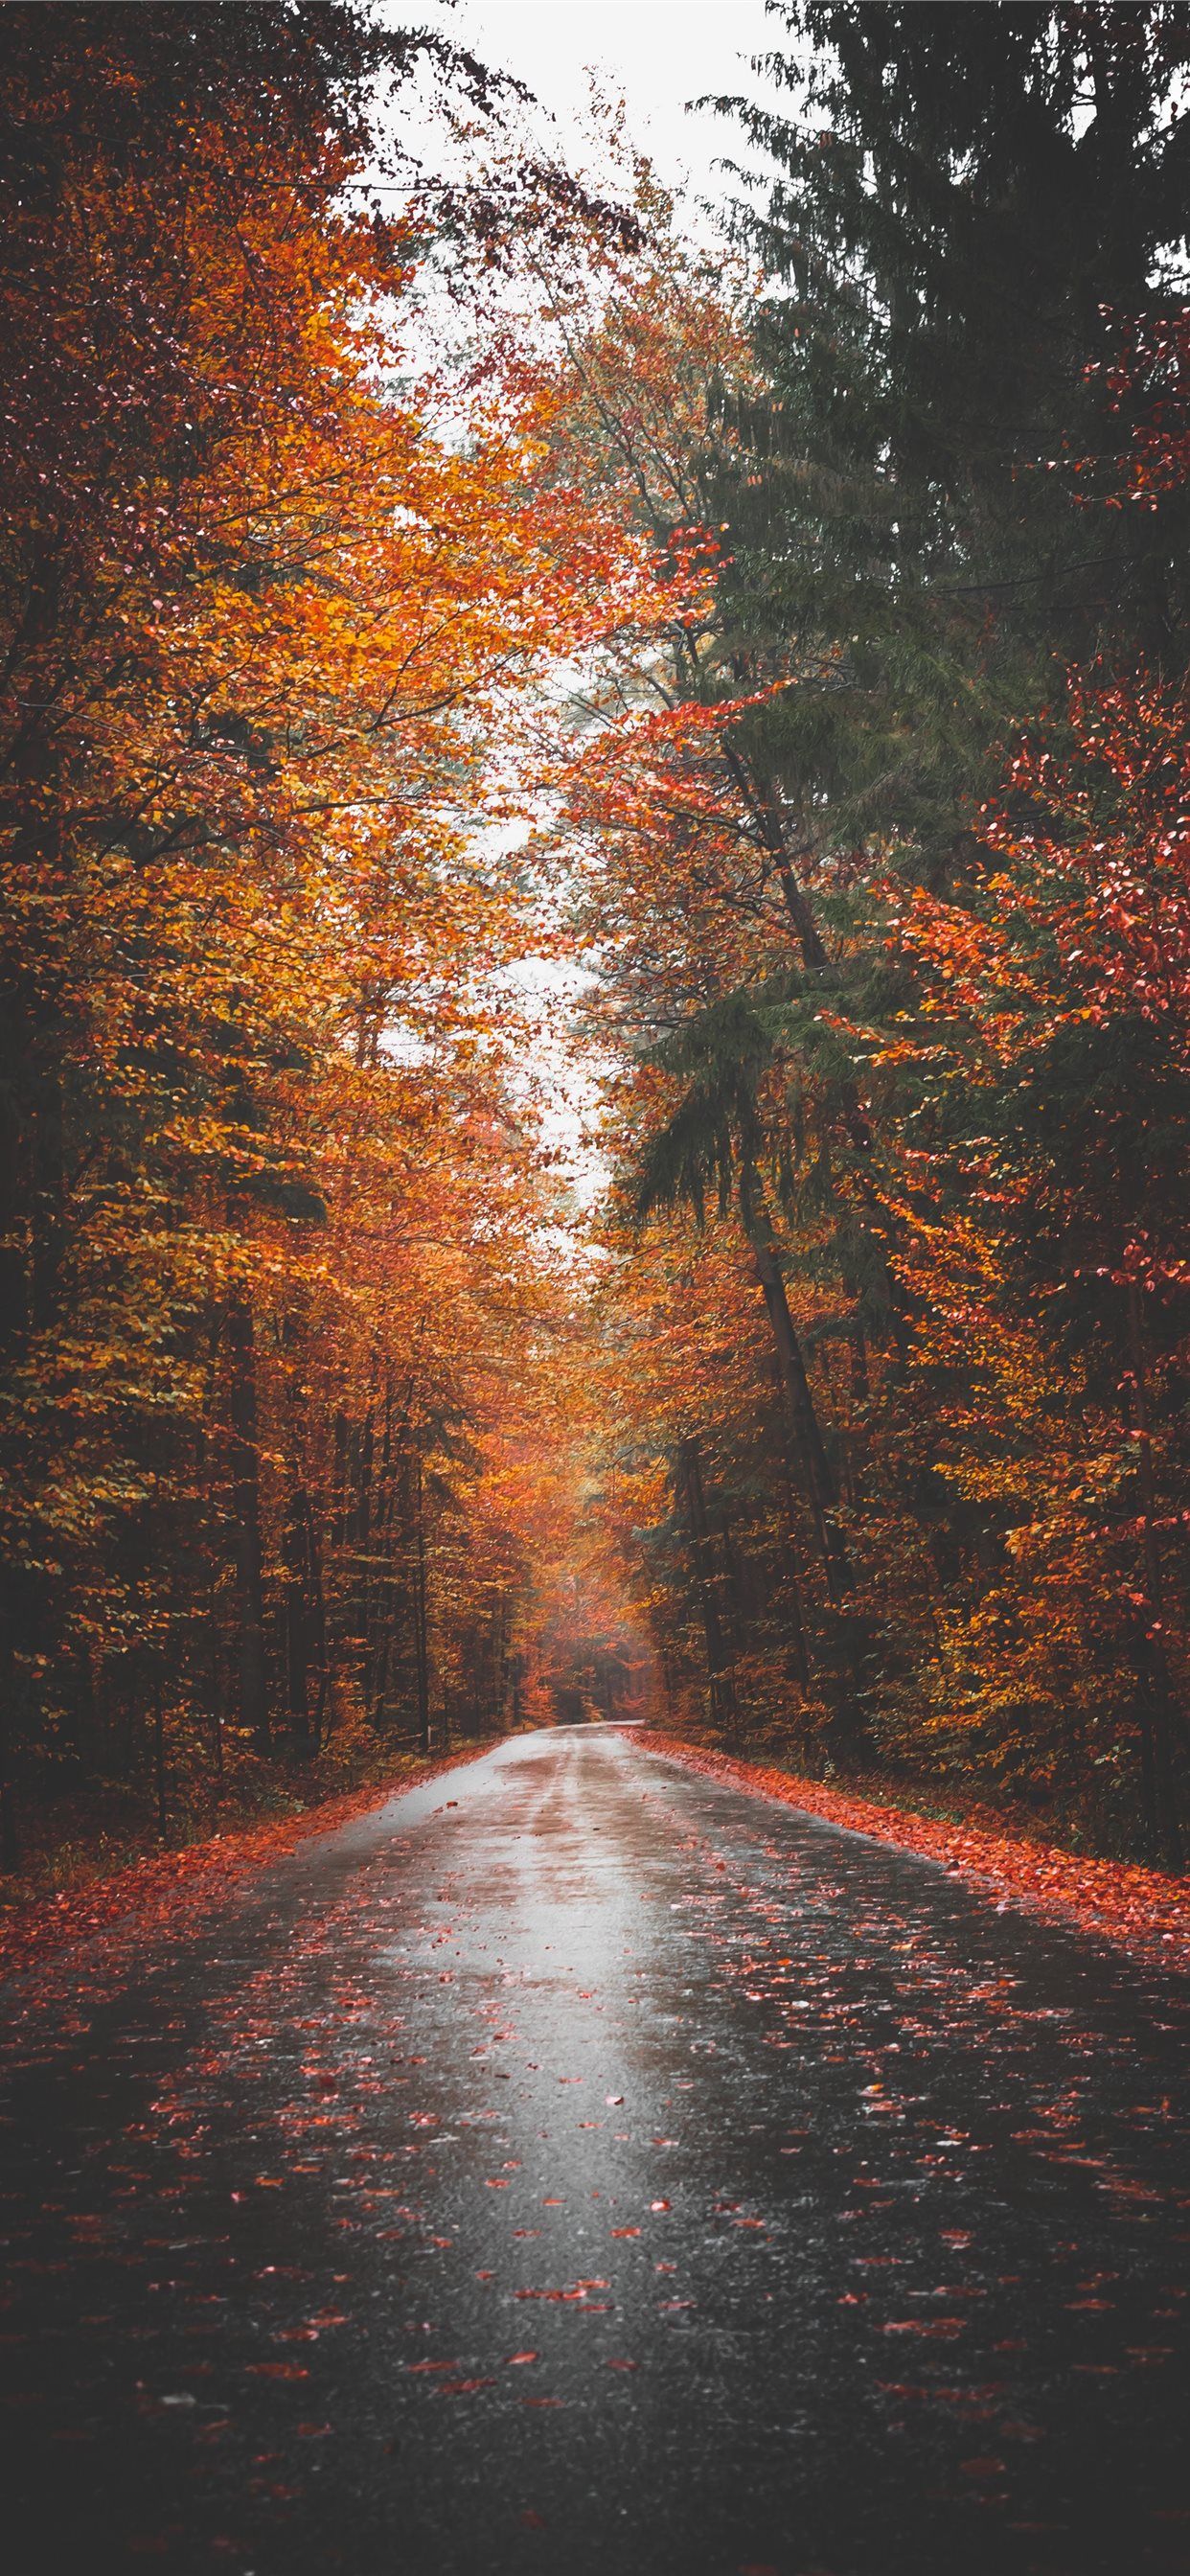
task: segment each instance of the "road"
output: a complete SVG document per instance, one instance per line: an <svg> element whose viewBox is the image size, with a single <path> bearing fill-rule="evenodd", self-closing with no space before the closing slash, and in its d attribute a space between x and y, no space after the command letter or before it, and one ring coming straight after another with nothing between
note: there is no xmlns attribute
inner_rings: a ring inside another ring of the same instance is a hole
<svg viewBox="0 0 1190 2576"><path fill-rule="evenodd" d="M278 1862L201 1928L147 1950L129 1928L6 1989L4 2189L12 2300L4 2325L12 2447L3 2484L10 2576L162 2568L253 2576L903 2576L1103 2576L1190 2564L1179 2321L1188 2225L1176 2219L1178 2070L1186 2065L1187 1989L959 1884L937 1865L693 1775L616 1730L563 1730L515 1740Z"/></svg>

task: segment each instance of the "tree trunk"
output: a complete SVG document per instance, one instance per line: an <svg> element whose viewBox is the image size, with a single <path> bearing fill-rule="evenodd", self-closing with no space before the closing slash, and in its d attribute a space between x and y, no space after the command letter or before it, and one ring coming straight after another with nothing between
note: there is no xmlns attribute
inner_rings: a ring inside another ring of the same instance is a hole
<svg viewBox="0 0 1190 2576"><path fill-rule="evenodd" d="M58 1302L60 1272L66 1245L66 1154L63 1085L55 1068L43 1068L31 1134L32 1192L31 1254L29 1271L31 1322L35 1332L50 1322ZM51 1023L51 1040L57 1045L58 1029ZM61 1047L67 1044L67 1032L61 1031Z"/></svg>
<svg viewBox="0 0 1190 2576"><path fill-rule="evenodd" d="M1150 1711L1142 1695L1138 1703L1136 1714L1140 1744L1143 1849L1146 1860L1155 1865L1160 1860L1160 1835L1153 1746L1153 1731Z"/></svg>
<svg viewBox="0 0 1190 2576"><path fill-rule="evenodd" d="M7 1611L0 1606L0 1868L9 1873L18 1867L19 1847L13 1774L13 1723L15 1711L15 1659Z"/></svg>
<svg viewBox="0 0 1190 2576"><path fill-rule="evenodd" d="M508 1683L509 1644L511 1633L511 1596L501 1592L493 1614L493 1678L491 1716L492 1727L497 1730L503 1725Z"/></svg>
<svg viewBox="0 0 1190 2576"><path fill-rule="evenodd" d="M736 1547L731 1519L727 1512L720 1509L718 1519L724 1572L723 1579L734 1659L745 1651L751 1605L746 1595L746 1564Z"/></svg>
<svg viewBox="0 0 1190 2576"><path fill-rule="evenodd" d="M735 1722L735 1700L719 1608L713 1540L707 1513L698 1438L688 1435L679 1444L678 1473L687 1508L692 1559L702 1612L712 1720L731 1729Z"/></svg>
<svg viewBox="0 0 1190 2576"><path fill-rule="evenodd" d="M29 1324L29 1284L27 1250L22 1238L25 1193L22 1186L27 1143L17 1099L17 1084L20 1067L15 996L8 989L0 997L0 1030L12 1033L4 1048L3 1078L0 1082L0 1350L22 1347Z"/></svg>
<svg viewBox="0 0 1190 2576"><path fill-rule="evenodd" d="M221 1790L224 1777L224 1746L223 1742L224 1700L219 1607L214 1554L208 1559L206 1593L207 1675L210 1696L212 1738L212 1770L217 1793ZM208 1515L211 1509L208 1495Z"/></svg>
<svg viewBox="0 0 1190 2576"><path fill-rule="evenodd" d="M424 1515L424 1493L422 1461L419 1454L416 1465L415 1494L416 1573L414 1609L418 1725L421 1750L427 1754L431 1751L427 1595L427 1572Z"/></svg>
<svg viewBox="0 0 1190 2576"><path fill-rule="evenodd" d="M349 1631L366 1650L368 1626L373 1467L375 1443L373 1406L369 1403L360 1432L352 1438L351 1449L354 1472L354 1500L350 1513L348 1533L350 1551L349 1582L350 1608Z"/></svg>
<svg viewBox="0 0 1190 2576"><path fill-rule="evenodd" d="M167 1838L168 1822L167 1811L164 1720L161 1682L159 1677L155 1686L154 1711L154 1763L158 1832L163 1843Z"/></svg>
<svg viewBox="0 0 1190 2576"><path fill-rule="evenodd" d="M865 1333L857 1315L852 1317L848 1336L851 1364L851 1394L853 1411L844 1436L846 1497L850 1510L860 1510L864 1503L868 1456L868 1411L871 1399L871 1390Z"/></svg>
<svg viewBox="0 0 1190 2576"><path fill-rule="evenodd" d="M1155 1522L1155 1485L1149 1424L1141 1295L1137 1282L1128 1282L1128 1338L1134 1420L1133 1428L1140 1490L1143 1576L1145 1597L1142 1686L1150 1715L1153 1775L1159 1813L1161 1840L1169 1868L1180 1875L1185 1865L1173 1763L1174 1708L1165 1642L1163 1578Z"/></svg>
<svg viewBox="0 0 1190 2576"><path fill-rule="evenodd" d="M783 1378L775 1353L772 1370L777 1399L777 1430L785 1508L785 1528L781 1542L785 1623L788 1631L794 1675L803 1694L809 1690L811 1677L803 1601L801 1552L790 1423L783 1393Z"/></svg>
<svg viewBox="0 0 1190 2576"><path fill-rule="evenodd" d="M665 1646L659 1648L659 1659L665 1720L667 1727L672 1728L675 1715L675 1707L671 1658Z"/></svg>
<svg viewBox="0 0 1190 2576"><path fill-rule="evenodd" d="M845 1545L836 1520L837 1500L835 1482L824 1443L800 1341L790 1313L782 1271L771 1228L760 1192L754 1184L744 1209L745 1223L772 1328L781 1378L806 1476L808 1498L821 1553L831 1607L841 1609L849 1586L849 1569Z"/></svg>
<svg viewBox="0 0 1190 2576"><path fill-rule="evenodd" d="M285 1637L288 1708L291 1727L301 1749L308 1753L312 1747L311 1682L320 1657L321 1607L317 1547L311 1502L303 1486L295 1486L290 1495L282 1541L286 1581L285 1606Z"/></svg>
<svg viewBox="0 0 1190 2576"><path fill-rule="evenodd" d="M811 1677L801 1580L801 1568L795 1533L795 1504L792 1481L787 1461L784 1464L784 1479L786 1490L787 1524L781 1547L783 1579L782 1596L785 1626L788 1636L794 1677L803 1694L809 1690Z"/></svg>
<svg viewBox="0 0 1190 2576"><path fill-rule="evenodd" d="M392 1563L391 1532L394 1519L398 1452L393 1435L393 1380L390 1372L385 1379L383 1421L372 1523L372 1559L368 1570L366 1628L368 1637L365 1700L375 1724L382 1721L391 1656L394 1569Z"/></svg>
<svg viewBox="0 0 1190 2576"><path fill-rule="evenodd" d="M230 1356L230 1419L232 1439L232 1498L235 1534L235 1558L239 1597L239 1626L237 1668L240 1723L251 1732L257 1751L266 1754L271 1749L267 1684L254 1322L250 1298L243 1286L231 1290L226 1311L225 1333Z"/></svg>

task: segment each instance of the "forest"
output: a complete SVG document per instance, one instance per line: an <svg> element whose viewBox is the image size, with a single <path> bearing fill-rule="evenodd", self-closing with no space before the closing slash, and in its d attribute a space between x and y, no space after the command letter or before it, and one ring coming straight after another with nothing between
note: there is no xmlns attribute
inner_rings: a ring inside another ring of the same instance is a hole
<svg viewBox="0 0 1190 2576"><path fill-rule="evenodd" d="M531 148L516 88L459 46L354 3L45 8L1 7L3 901L0 1032L1 1858L192 1836L492 1733L582 1718L644 1716L688 1740L952 1814L989 1806L1082 1849L1182 1869L1187 1783L1187 1111L1190 1106L1189 12L1181 6L772 5L769 81L731 109L744 155L731 237L708 249L611 109L598 188ZM436 169L420 147L427 96L455 139Z"/></svg>

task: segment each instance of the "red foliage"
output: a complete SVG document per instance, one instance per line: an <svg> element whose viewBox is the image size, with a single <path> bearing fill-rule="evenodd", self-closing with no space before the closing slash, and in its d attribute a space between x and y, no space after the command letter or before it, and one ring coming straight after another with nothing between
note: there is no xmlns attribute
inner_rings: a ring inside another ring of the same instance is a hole
<svg viewBox="0 0 1190 2576"><path fill-rule="evenodd" d="M215 1837L209 1841L150 1856L72 1894L29 1900L0 1923L0 1976L11 1976L51 1952L122 1923L134 1924L137 1934L189 1930L224 1901L252 1870L268 1866L309 1837L327 1833L477 1756L472 1745L421 1765L413 1776L403 1769L388 1786L370 1785L338 1796L298 1814Z"/></svg>
<svg viewBox="0 0 1190 2576"><path fill-rule="evenodd" d="M660 1730L650 1729L642 1740L651 1749L724 1783L801 1809L850 1830L933 1858L984 1892L1107 1939L1145 1961L1168 1967L1190 1966L1190 1887L1136 1864L1078 1857L1046 1844L970 1826L936 1821L769 1767L699 1750Z"/></svg>
<svg viewBox="0 0 1190 2576"><path fill-rule="evenodd" d="M1118 460L1117 469L1121 488L1103 496L1110 506L1122 507L1125 500L1155 509L1158 494L1185 486L1190 470L1190 306L1169 313L1157 309L1138 318L1125 333L1119 357L1105 372L1115 411L1132 414L1131 450ZM1089 459L1079 469L1090 476Z"/></svg>

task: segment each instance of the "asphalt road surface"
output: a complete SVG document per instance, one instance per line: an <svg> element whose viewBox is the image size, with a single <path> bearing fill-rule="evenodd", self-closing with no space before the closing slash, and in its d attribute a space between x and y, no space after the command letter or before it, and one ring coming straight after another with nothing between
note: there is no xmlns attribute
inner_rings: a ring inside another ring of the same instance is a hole
<svg viewBox="0 0 1190 2576"><path fill-rule="evenodd" d="M614 1731L575 1729L518 1739L284 1859L192 1933L147 1949L128 1928L7 1988L3 2161L10 2306L2 2321L12 2443L0 2507L9 2576L85 2576L125 2567L285 2576L1030 2576L1114 2576L1190 2565L1180 2310L1189 2222L1178 2214L1178 2070L1186 2065L1187 1989L959 1884L937 1865L704 1780Z"/></svg>

